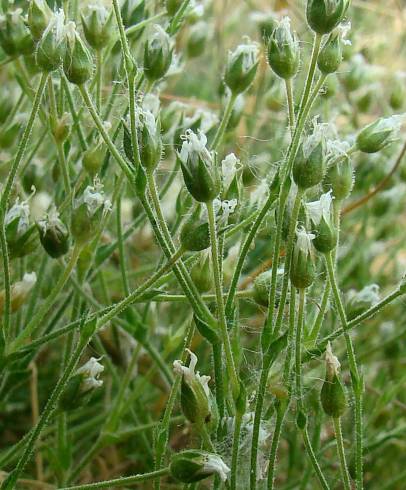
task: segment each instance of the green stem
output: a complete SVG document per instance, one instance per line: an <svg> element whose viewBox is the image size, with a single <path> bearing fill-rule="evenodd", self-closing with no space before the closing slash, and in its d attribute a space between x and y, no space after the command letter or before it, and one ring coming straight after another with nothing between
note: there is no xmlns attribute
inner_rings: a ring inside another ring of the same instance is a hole
<svg viewBox="0 0 406 490"><path fill-rule="evenodd" d="M273 434L269 459L268 474L267 486L268 490L273 490L274 486L275 473L276 467L276 461L277 453L284 420L287 409L287 405L284 407L278 407L276 415L276 419Z"/></svg>
<svg viewBox="0 0 406 490"><path fill-rule="evenodd" d="M302 337L304 322L304 314L306 294L306 289L299 289L299 303L297 323L296 329L295 350L295 391L298 407L298 411L302 409L302 364L301 360L302 354Z"/></svg>
<svg viewBox="0 0 406 490"><path fill-rule="evenodd" d="M48 400L37 424L30 434L30 436L26 444L25 449L16 466L1 486L1 490L12 490L15 486L20 476L31 457L35 449L35 445L40 436L42 431L47 424L56 407L56 405L69 379L77 364L82 353L86 347L91 337L86 336L81 333L80 339L63 373L59 379Z"/></svg>
<svg viewBox="0 0 406 490"><path fill-rule="evenodd" d="M343 482L345 490L351 490L351 483L347 465L344 446L342 434L341 423L341 418L333 418L334 427L338 453L340 461L340 465Z"/></svg>
<svg viewBox="0 0 406 490"><path fill-rule="evenodd" d="M288 78L285 82L286 92L288 107L289 124L290 130L293 136L295 125L295 115L294 102L293 93L292 80Z"/></svg>
<svg viewBox="0 0 406 490"><path fill-rule="evenodd" d="M101 114L102 100L102 94L103 72L103 54L102 50L97 50L96 53L96 108L99 114L100 112Z"/></svg>
<svg viewBox="0 0 406 490"><path fill-rule="evenodd" d="M221 144L231 116L232 112L237 96L236 94L231 94L227 101L227 102L221 121L209 150L216 151Z"/></svg>
<svg viewBox="0 0 406 490"><path fill-rule="evenodd" d="M94 483L82 485L67 487L59 489L57 490L92 490L106 488L114 488L133 485L142 482L156 479L166 475L170 472L168 467L148 473L125 477L121 477L121 478Z"/></svg>
<svg viewBox="0 0 406 490"><path fill-rule="evenodd" d="M331 253L325 255L327 268L334 298L342 326L346 347L350 370L354 400L355 420L356 458L355 462L356 470L356 486L357 490L363 489L363 432L362 409L362 402L363 382L359 372L351 338L348 331L348 325L345 310L342 301L335 274L334 262Z"/></svg>
<svg viewBox="0 0 406 490"><path fill-rule="evenodd" d="M10 289L10 277L9 256L5 226L5 216L8 205L10 195L19 166L24 156L28 141L30 137L37 114L39 110L42 97L47 80L49 74L43 73L35 95L31 112L26 126L17 150L16 155L6 180L0 202L0 238L3 261L5 298L4 307L3 330L5 339L9 333L10 320L11 302Z"/></svg>
<svg viewBox="0 0 406 490"><path fill-rule="evenodd" d="M60 277L44 303L40 307L35 315L24 329L10 345L8 351L8 355L10 355L21 347L24 343L37 329L40 326L43 319L55 302L56 299L63 289L71 274L75 267L81 251L81 246L76 245L73 250L69 261Z"/></svg>
<svg viewBox="0 0 406 490"><path fill-rule="evenodd" d="M226 322L222 284L222 279L220 274L218 256L218 241L216 220L213 203L209 202L207 206L210 236L212 257L212 263L214 279L219 324L220 326L222 339L224 346L226 361L227 371L231 384L232 392L234 399L237 399L239 392L239 382L234 362L232 350Z"/></svg>
<svg viewBox="0 0 406 490"><path fill-rule="evenodd" d="M241 427L243 414L237 410L234 420L234 426L233 441L232 452L231 469L230 486L230 490L237 490L237 478L238 458L240 439Z"/></svg>
<svg viewBox="0 0 406 490"><path fill-rule="evenodd" d="M307 428L303 428L302 433L303 439L305 446L307 452L314 469L321 485L324 490L331 490L326 480L319 464L316 457L309 437Z"/></svg>

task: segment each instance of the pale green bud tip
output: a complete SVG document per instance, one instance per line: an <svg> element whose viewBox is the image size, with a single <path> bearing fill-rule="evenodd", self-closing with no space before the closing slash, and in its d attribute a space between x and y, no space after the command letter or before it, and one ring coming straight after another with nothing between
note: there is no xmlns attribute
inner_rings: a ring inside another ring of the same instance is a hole
<svg viewBox="0 0 406 490"><path fill-rule="evenodd" d="M305 204L306 209L309 216L314 225L318 226L321 222L323 217L326 223L330 223L331 211L332 200L333 200L331 191L321 195L319 200L311 202Z"/></svg>
<svg viewBox="0 0 406 490"><path fill-rule="evenodd" d="M331 380L335 377L333 376L338 376L341 365L337 357L333 354L330 341L328 343L326 349L325 359L326 363L326 371L327 377L330 381Z"/></svg>
<svg viewBox="0 0 406 490"><path fill-rule="evenodd" d="M228 59L225 74L225 82L226 84L233 94L237 95L247 90L253 81L255 76L258 64L258 56L259 48L258 44L251 42L247 37L247 42L238 46L234 51L230 51L228 55Z"/></svg>
<svg viewBox="0 0 406 490"><path fill-rule="evenodd" d="M223 482L227 481L228 476L231 470L224 462L219 455L199 450L186 450L173 456L170 466L170 471L172 476L179 481L185 483L189 483L196 482L216 474L221 480Z"/></svg>
<svg viewBox="0 0 406 490"><path fill-rule="evenodd" d="M103 385L103 381L99 379L100 374L104 371L104 366L97 361L101 360L91 357L82 367L78 369L76 374L83 375L82 388L85 392L86 391L101 387Z"/></svg>
<svg viewBox="0 0 406 490"><path fill-rule="evenodd" d="M403 125L406 115L402 114L400 115L395 115L385 118L381 118L365 127L357 136L356 143L359 150L365 153L374 153L379 151L395 141L402 125Z"/></svg>
<svg viewBox="0 0 406 490"><path fill-rule="evenodd" d="M300 251L301 252L306 255L310 255L311 250L312 246L312 242L316 236L312 233L307 232L304 228L298 228L296 231L296 236L297 240L296 245L296 253Z"/></svg>

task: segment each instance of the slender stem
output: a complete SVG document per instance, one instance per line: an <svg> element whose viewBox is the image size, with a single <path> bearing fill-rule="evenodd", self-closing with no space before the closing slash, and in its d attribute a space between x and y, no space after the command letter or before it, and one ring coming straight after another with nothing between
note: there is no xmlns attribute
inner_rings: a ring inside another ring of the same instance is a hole
<svg viewBox="0 0 406 490"><path fill-rule="evenodd" d="M26 444L25 449L16 466L13 471L1 486L1 490L11 490L15 487L16 483L33 453L35 449L35 445L40 436L42 431L47 424L56 407L56 405L82 353L86 347L90 339L90 338L82 334L76 348L73 353L63 373L59 379L46 404L38 422L31 433L29 438Z"/></svg>
<svg viewBox="0 0 406 490"><path fill-rule="evenodd" d="M289 125L292 136L293 136L295 125L295 115L294 102L293 93L292 80L288 78L285 82L286 91L288 107Z"/></svg>
<svg viewBox="0 0 406 490"><path fill-rule="evenodd" d="M273 490L274 486L275 473L276 467L276 460L278 448L284 420L287 409L287 405L286 407L278 407L276 415L276 419L273 434L269 459L268 474L267 486L268 490Z"/></svg>
<svg viewBox="0 0 406 490"><path fill-rule="evenodd" d="M351 490L351 483L347 465L344 446L342 434L341 423L341 418L333 418L334 427L338 453L340 461L340 465L343 482L345 490Z"/></svg>
<svg viewBox="0 0 406 490"><path fill-rule="evenodd" d="M216 220L213 203L209 202L207 206L210 236L212 257L212 263L217 304L218 318L225 352L227 371L231 383L232 393L235 400L238 396L239 392L239 382L234 362L232 350L226 322L224 303L222 285L222 279L220 274L218 256L218 241Z"/></svg>
<svg viewBox="0 0 406 490"><path fill-rule="evenodd" d="M324 490L331 490L326 480L319 464L315 455L309 436L307 428L305 428L302 432L303 439L305 446L307 452L314 469L321 485Z"/></svg>
<svg viewBox="0 0 406 490"><path fill-rule="evenodd" d="M117 233L119 255L120 269L122 279L123 289L126 296L130 295L129 294L129 284L127 275L126 260L122 229L121 216L121 195L119 195L117 199L116 206L116 211Z"/></svg>
<svg viewBox="0 0 406 490"><path fill-rule="evenodd" d="M4 338L8 336L10 321L10 303L11 299L10 292L10 277L9 256L5 226L5 216L8 205L10 195L19 166L24 156L28 141L30 137L37 114L39 110L42 97L47 80L49 74L43 73L36 92L32 108L27 124L18 147L16 155L6 180L0 202L0 238L3 261L5 298L4 305L4 313L3 326Z"/></svg>
<svg viewBox="0 0 406 490"><path fill-rule="evenodd" d="M355 423L356 455L356 459L355 463L356 469L356 486L357 490L363 489L363 432L362 409L362 402L363 382L360 376L353 346L351 338L348 332L348 325L345 310L342 301L335 274L334 262L331 253L325 255L328 272L333 294L343 330L343 334L345 339L348 358L351 376L353 393L354 397Z"/></svg>
<svg viewBox="0 0 406 490"><path fill-rule="evenodd" d="M234 426L233 441L232 452L231 469L230 486L230 490L236 490L237 486L237 478L238 458L240 439L241 427L243 414L237 411L234 419Z"/></svg>
<svg viewBox="0 0 406 490"><path fill-rule="evenodd" d="M102 95L103 73L103 53L101 49L96 51L96 98L95 96L96 102L96 106L98 113L101 113L102 101Z"/></svg>
<svg viewBox="0 0 406 490"><path fill-rule="evenodd" d="M54 287L50 293L47 299L41 306L28 324L20 334L10 345L8 351L9 355L19 349L24 343L37 329L41 324L42 320L49 311L68 280L72 272L75 267L81 251L82 246L76 245L73 250L69 261Z"/></svg>
<svg viewBox="0 0 406 490"><path fill-rule="evenodd" d="M302 337L304 322L304 314L306 294L306 289L299 289L299 303L297 323L296 329L295 350L295 390L298 407L298 411L302 409L302 364L301 360L302 352Z"/></svg>
<svg viewBox="0 0 406 490"><path fill-rule="evenodd" d="M169 468L164 468L152 472L143 474L125 477L121 477L121 478L94 483L82 485L67 487L58 490L92 490L106 488L114 488L133 485L137 483L156 479L166 475L169 473Z"/></svg>
<svg viewBox="0 0 406 490"><path fill-rule="evenodd" d="M237 96L235 94L231 94L227 101L227 103L222 117L221 122L214 137L213 141L209 150L216 151L219 146L220 146L227 128Z"/></svg>
<svg viewBox="0 0 406 490"><path fill-rule="evenodd" d="M71 89L68 81L67 80L65 75L62 70L60 74L63 88L66 96L73 121L73 125L77 133L78 138L81 149L83 151L87 150L87 145L85 137L83 131L80 118L78 116L75 105Z"/></svg>

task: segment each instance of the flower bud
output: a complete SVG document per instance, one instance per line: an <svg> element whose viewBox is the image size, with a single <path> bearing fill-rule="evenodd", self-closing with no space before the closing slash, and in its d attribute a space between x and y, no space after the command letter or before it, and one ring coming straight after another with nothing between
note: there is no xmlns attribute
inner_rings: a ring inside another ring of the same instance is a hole
<svg viewBox="0 0 406 490"><path fill-rule="evenodd" d="M106 146L103 140L100 140L96 145L96 146L88 148L83 154L82 158L82 162L83 166L91 178L94 179L101 170L105 155L106 150Z"/></svg>
<svg viewBox="0 0 406 490"><path fill-rule="evenodd" d="M18 8L13 11L9 11L4 15L0 15L0 46L8 56L14 57L32 52L34 49L34 42L30 32L22 16L22 8Z"/></svg>
<svg viewBox="0 0 406 490"><path fill-rule="evenodd" d="M290 276L291 281L294 286L299 289L304 289L309 287L313 283L315 275L314 267L311 255L311 243L315 236L303 229L299 229L296 233L297 237L293 252Z"/></svg>
<svg viewBox="0 0 406 490"><path fill-rule="evenodd" d="M72 123L71 113L64 113L61 118L51 122L51 130L55 140L57 143L61 144L66 141L71 131Z"/></svg>
<svg viewBox="0 0 406 490"><path fill-rule="evenodd" d="M71 229L72 235L77 243L82 245L94 238L97 232L101 219L106 213L110 211L111 205L110 201L105 199L102 185L97 181L95 181L94 185L86 187L81 197L74 202L71 219Z"/></svg>
<svg viewBox="0 0 406 490"><path fill-rule="evenodd" d="M221 166L222 188L222 195L226 200L235 199L239 200L240 194L240 174L241 164L240 160L236 157L234 153L231 153L226 156L222 162Z"/></svg>
<svg viewBox="0 0 406 490"><path fill-rule="evenodd" d="M293 177L295 182L300 189L307 189L319 184L323 179L325 173L326 163L326 144L325 133L327 125L315 123L313 134L305 139L298 151L293 167Z"/></svg>
<svg viewBox="0 0 406 490"><path fill-rule="evenodd" d="M256 303L264 307L268 307L269 303L269 297L271 288L272 274L272 268L262 273L255 278L253 285L253 298ZM277 284L275 302L276 306L279 302L281 285L283 278L284 269L280 268L277 272Z"/></svg>
<svg viewBox="0 0 406 490"><path fill-rule="evenodd" d="M273 71L281 78L287 80L292 78L296 75L299 68L300 58L300 51L298 39L295 34L291 29L289 17L284 17L273 32L268 44L268 62Z"/></svg>
<svg viewBox="0 0 406 490"><path fill-rule="evenodd" d="M65 19L64 13L61 8L58 12L53 14L49 23L37 45L36 58L37 64L42 71L47 72L51 72L57 69L62 63L66 48L66 32L64 23Z"/></svg>
<svg viewBox="0 0 406 490"><path fill-rule="evenodd" d="M354 177L352 165L350 158L346 155L342 157L342 158L328 166L326 174L323 181L323 189L326 191L332 190L332 195L337 201L342 201L348 197L352 190L354 182Z"/></svg>
<svg viewBox="0 0 406 490"><path fill-rule="evenodd" d="M97 3L88 6L85 14L81 13L81 19L83 28L83 32L86 40L91 47L96 50L100 50L108 45L112 37L112 21L113 17L101 3Z"/></svg>
<svg viewBox="0 0 406 490"><path fill-rule="evenodd" d="M185 416L190 422L200 424L209 424L212 426L216 424L217 420L216 404L210 391L208 384L211 376L201 376L199 372L194 372L198 361L197 356L189 350L190 358L189 366L184 366L181 361L175 360L173 364L174 372L182 376L181 391L181 404L182 410Z"/></svg>
<svg viewBox="0 0 406 490"><path fill-rule="evenodd" d="M364 153L375 153L381 150L396 140L396 137L404 120L404 115L395 115L387 118L381 118L365 127L357 136L356 141L357 148Z"/></svg>
<svg viewBox="0 0 406 490"><path fill-rule="evenodd" d="M100 374L104 371L104 366L98 362L98 360L93 357L91 357L88 362L81 367L76 372L69 380L59 400L59 408L64 411L70 411L86 405L94 391L96 389L103 385L103 381L99 379Z"/></svg>
<svg viewBox="0 0 406 490"><path fill-rule="evenodd" d="M372 285L365 286L361 291L357 291L352 289L347 293L346 298L346 307L347 319L351 320L369 309L380 301L379 290L379 286L375 284L370 284Z"/></svg>
<svg viewBox="0 0 406 490"><path fill-rule="evenodd" d="M160 123L159 119L155 119L154 115L149 110L142 110L137 115L137 126L139 146L140 156L143 167L149 171L154 171L161 159L163 147L162 143Z"/></svg>
<svg viewBox="0 0 406 490"><path fill-rule="evenodd" d="M173 52L169 35L158 25L154 25L153 30L146 40L144 51L144 73L147 79L154 82L164 77L171 65Z"/></svg>
<svg viewBox="0 0 406 490"><path fill-rule="evenodd" d="M69 22L67 29L67 47L63 63L64 72L68 80L72 83L77 85L81 85L88 81L92 77L93 69L93 62L89 51L80 37L73 22Z"/></svg>
<svg viewBox="0 0 406 490"><path fill-rule="evenodd" d="M338 418L342 416L346 409L347 404L345 391L339 376L340 363L337 358L333 355L330 344L328 342L326 350L326 376L322 388L320 396L321 401L324 412L329 416L334 418Z"/></svg>
<svg viewBox="0 0 406 490"><path fill-rule="evenodd" d="M5 219L6 236L10 257L13 258L24 257L33 251L36 246L35 226L30 226L29 218L30 212L28 204L25 200L20 204L18 200L16 202L9 210L6 214Z"/></svg>
<svg viewBox="0 0 406 490"><path fill-rule="evenodd" d="M336 247L337 237L337 232L331 220L331 202L332 204L331 190L327 193L322 195L319 201L311 202L307 203L305 206L312 224L312 230L315 235L313 242L315 249L324 254L330 252Z"/></svg>
<svg viewBox="0 0 406 490"><path fill-rule="evenodd" d="M209 226L207 220L202 220L197 218L198 209L184 225L181 231L180 236L180 241L184 249L188 251L201 251L206 249L210 247L210 239Z"/></svg>
<svg viewBox="0 0 406 490"><path fill-rule="evenodd" d="M308 0L307 3L306 15L308 24L313 31L321 35L330 33L343 19L350 5L350 0Z"/></svg>
<svg viewBox="0 0 406 490"><path fill-rule="evenodd" d="M37 279L35 272L30 273L25 273L22 280L17 282L11 286L10 296L11 298L11 312L14 313L25 303L30 292L36 283ZM0 314L2 314L4 310L5 298L5 289L0 292Z"/></svg>
<svg viewBox="0 0 406 490"><path fill-rule="evenodd" d="M237 95L248 89L255 77L258 65L258 45L247 41L247 43L238 46L235 51L229 52L224 79L226 84L233 94L233 95Z"/></svg>
<svg viewBox="0 0 406 490"><path fill-rule="evenodd" d="M199 292L203 293L211 290L213 285L213 275L211 266L210 255L205 252L201 253L198 261L193 266L191 270L191 277Z"/></svg>
<svg viewBox="0 0 406 490"><path fill-rule="evenodd" d="M186 46L186 51L189 58L194 58L198 57L203 54L206 44L210 34L210 28L208 24L204 21L200 21L191 28L188 38Z"/></svg>
<svg viewBox="0 0 406 490"><path fill-rule="evenodd" d="M351 27L351 23L341 24L332 32L322 48L317 59L319 70L325 75L333 73L337 71L343 59L343 45L350 44L352 43L345 39L346 36Z"/></svg>
<svg viewBox="0 0 406 490"><path fill-rule="evenodd" d="M271 11L267 12L255 12L249 17L254 21L258 28L261 39L265 42L267 42L271 36L274 30L278 26L278 21L276 17L274 12Z"/></svg>
<svg viewBox="0 0 406 490"><path fill-rule="evenodd" d="M207 138L200 130L197 134L187 129L179 156L182 171L186 187L195 200L199 202L209 202L214 200L218 195L220 191L220 181L217 168L213 160L213 156L206 147Z"/></svg>
<svg viewBox="0 0 406 490"><path fill-rule="evenodd" d="M48 215L37 223L37 227L39 232L40 241L46 252L53 258L59 258L68 252L69 248L69 233L65 225L59 218L59 214L54 207Z"/></svg>
<svg viewBox="0 0 406 490"><path fill-rule="evenodd" d="M231 471L228 467L218 455L199 450L186 450L172 456L172 459L170 465L170 472L171 476L180 482L185 483L194 483L216 474L224 483L226 481L229 473Z"/></svg>
<svg viewBox="0 0 406 490"><path fill-rule="evenodd" d="M37 41L41 38L48 25L50 21L52 16L52 12L45 0L31 0L29 5L28 12L28 21L27 23L33 37Z"/></svg>

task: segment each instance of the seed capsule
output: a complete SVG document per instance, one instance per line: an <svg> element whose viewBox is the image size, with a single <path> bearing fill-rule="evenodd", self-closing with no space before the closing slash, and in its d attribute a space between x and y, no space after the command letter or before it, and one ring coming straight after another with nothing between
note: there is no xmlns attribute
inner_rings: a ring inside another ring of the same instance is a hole
<svg viewBox="0 0 406 490"><path fill-rule="evenodd" d="M258 65L258 45L251 43L239 45L234 52L229 52L224 79L225 83L234 95L240 94L249 88L255 77Z"/></svg>
<svg viewBox="0 0 406 490"><path fill-rule="evenodd" d="M306 12L307 21L311 29L315 32L321 35L330 33L343 19L350 5L350 0L308 0Z"/></svg>
<svg viewBox="0 0 406 490"><path fill-rule="evenodd" d="M290 25L290 21L289 17L284 17L273 32L268 44L268 62L273 71L281 78L287 80L293 78L298 72L300 60L300 50L298 40Z"/></svg>

